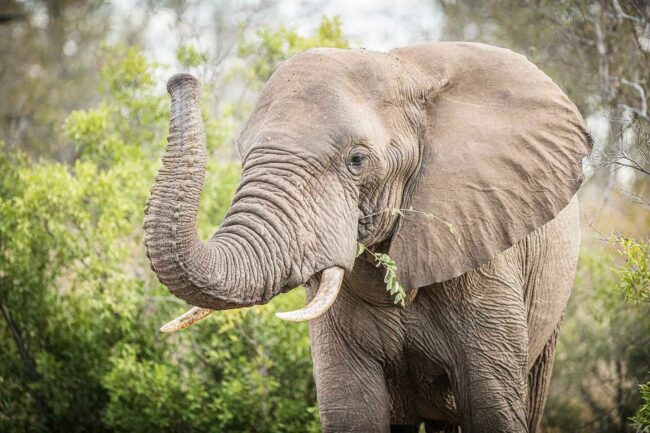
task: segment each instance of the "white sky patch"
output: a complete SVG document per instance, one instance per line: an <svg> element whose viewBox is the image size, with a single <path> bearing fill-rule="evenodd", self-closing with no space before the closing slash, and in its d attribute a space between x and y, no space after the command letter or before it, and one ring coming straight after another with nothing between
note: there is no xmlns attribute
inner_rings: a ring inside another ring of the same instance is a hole
<svg viewBox="0 0 650 433"><path fill-rule="evenodd" d="M164 9L157 12L155 16L150 20L148 28L146 30L145 41L149 49L148 54L160 62L168 64L175 60L175 51L177 47L176 35L174 31L175 23L175 18L174 13L170 10Z"/></svg>
<svg viewBox="0 0 650 433"><path fill-rule="evenodd" d="M440 40L444 18L442 12L436 8L435 3L429 0L403 0L399 2L384 0L332 0L325 2L302 1L300 2L283 0L277 3L278 17L287 19L287 24L295 25L302 34L310 33L323 16L340 16L344 31L353 46L382 51L420 42Z"/></svg>
<svg viewBox="0 0 650 433"><path fill-rule="evenodd" d="M588 129L594 141L594 146L602 150L602 146L608 141L610 132L609 124L609 120L604 113L597 113L591 115L585 119L587 124Z"/></svg>

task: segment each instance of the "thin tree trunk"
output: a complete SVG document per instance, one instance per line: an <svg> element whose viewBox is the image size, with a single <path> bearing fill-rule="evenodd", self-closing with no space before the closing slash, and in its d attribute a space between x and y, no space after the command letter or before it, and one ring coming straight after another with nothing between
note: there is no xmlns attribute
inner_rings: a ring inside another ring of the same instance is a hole
<svg viewBox="0 0 650 433"><path fill-rule="evenodd" d="M27 343L24 339L18 325L13 318L12 314L2 302L0 302L0 312L9 330L9 332L16 346L23 368L23 384L25 391L32 395L36 411L45 426L49 425L49 419L50 409L45 399L41 396L39 392L30 389L30 385L39 381L41 377L37 370L36 363L34 358L29 350Z"/></svg>
<svg viewBox="0 0 650 433"><path fill-rule="evenodd" d="M615 362L616 380L617 385L616 392L616 399L617 409L619 421L619 433L627 433L626 424L627 418L626 414L624 398L625 398L625 391L623 387L624 378L622 362L620 359Z"/></svg>

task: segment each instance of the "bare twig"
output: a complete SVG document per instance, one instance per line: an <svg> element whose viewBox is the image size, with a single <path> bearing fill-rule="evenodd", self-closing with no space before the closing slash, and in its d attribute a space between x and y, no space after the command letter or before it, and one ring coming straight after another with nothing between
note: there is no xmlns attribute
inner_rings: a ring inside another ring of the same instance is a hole
<svg viewBox="0 0 650 433"><path fill-rule="evenodd" d="M619 189L620 192L631 202L635 204L639 204L649 209L650 211L650 202L640 195L635 193L634 192L623 189Z"/></svg>
<svg viewBox="0 0 650 433"><path fill-rule="evenodd" d="M608 243L610 240L610 238L599 231L595 226L597 220L600 214L601 209L600 209L595 217L590 221L585 213L584 217L588 228L597 234L599 236L595 236L594 239Z"/></svg>
<svg viewBox="0 0 650 433"><path fill-rule="evenodd" d="M609 168L614 172L619 169L625 167L630 168L639 173L650 176L650 135L646 129L640 124L638 120L622 117L618 119L611 115L609 115L610 121L615 121L620 130L615 134L610 130L613 150L606 151L595 149L588 163L596 169ZM627 131L631 131L633 140L626 140L625 135Z"/></svg>
<svg viewBox="0 0 650 433"><path fill-rule="evenodd" d="M633 16L626 13L625 13L620 4L619 0L612 0L612 4L616 12L617 16L620 20L627 19L632 21L641 25L641 23L642 25L644 20L640 17Z"/></svg>
<svg viewBox="0 0 650 433"><path fill-rule="evenodd" d="M645 90L639 83L627 80L628 79L622 79L619 81L623 84L633 88L639 93L639 97L641 102L641 108L635 108L622 103L618 105L624 109L630 111L647 120L650 120L650 118L648 115L648 111L646 94Z"/></svg>

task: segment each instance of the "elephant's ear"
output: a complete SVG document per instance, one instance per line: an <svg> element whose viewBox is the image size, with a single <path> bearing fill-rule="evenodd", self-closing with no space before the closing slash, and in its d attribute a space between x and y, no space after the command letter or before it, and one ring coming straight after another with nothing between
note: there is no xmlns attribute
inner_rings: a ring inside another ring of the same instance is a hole
<svg viewBox="0 0 650 433"><path fill-rule="evenodd" d="M552 81L524 57L507 50L480 44L458 43L437 43L392 51L432 82L432 91L424 104L420 137L421 167L412 180L411 191L402 206L414 209L404 213L391 243L389 254L397 263L399 281L408 288L417 288L456 277L487 262L553 218L568 204L582 182L582 160L590 151L591 143L583 120L576 107Z"/></svg>

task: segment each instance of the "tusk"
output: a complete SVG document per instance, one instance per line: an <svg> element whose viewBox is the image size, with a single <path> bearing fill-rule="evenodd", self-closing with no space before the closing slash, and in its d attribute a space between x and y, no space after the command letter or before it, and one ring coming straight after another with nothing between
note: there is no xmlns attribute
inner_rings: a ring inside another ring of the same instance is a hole
<svg viewBox="0 0 650 433"><path fill-rule="evenodd" d="M276 317L284 320L297 322L310 320L319 317L327 311L335 301L340 289L343 279L344 273L344 269L337 267L333 267L327 269L322 272L321 281L317 292L315 296L308 305L298 310L287 312L276 313Z"/></svg>
<svg viewBox="0 0 650 433"><path fill-rule="evenodd" d="M173 320L167 323L160 328L160 332L168 333L178 331L188 327L201 320L213 312L214 310L197 307L193 307L185 313Z"/></svg>

